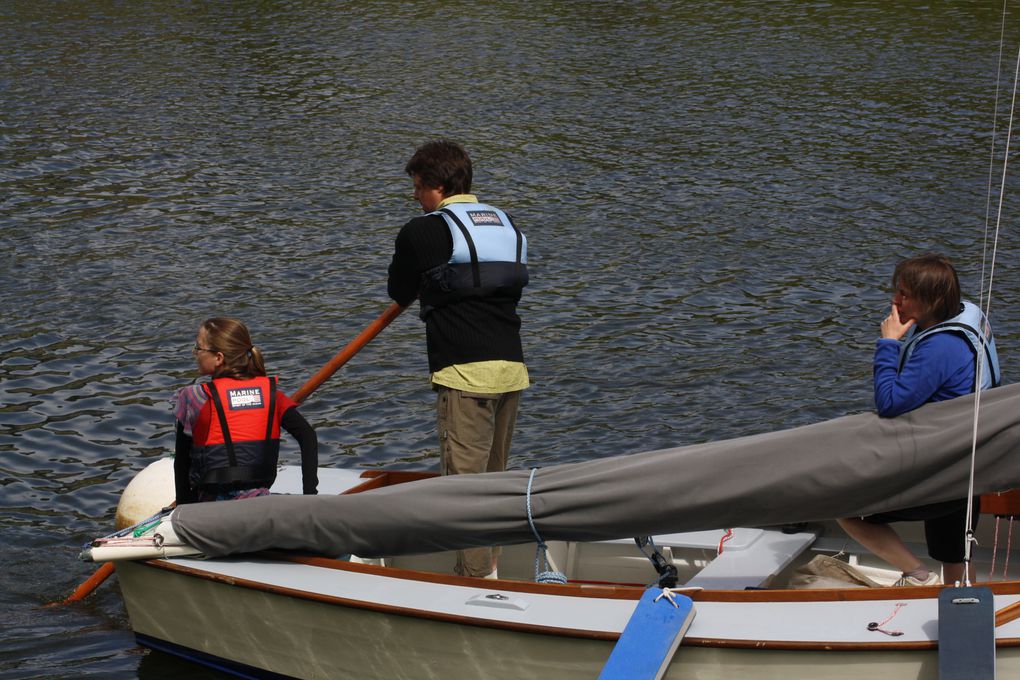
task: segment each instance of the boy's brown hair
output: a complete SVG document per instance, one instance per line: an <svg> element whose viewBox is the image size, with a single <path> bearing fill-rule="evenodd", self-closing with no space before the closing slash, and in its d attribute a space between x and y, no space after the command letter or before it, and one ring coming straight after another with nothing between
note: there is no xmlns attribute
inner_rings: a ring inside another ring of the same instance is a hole
<svg viewBox="0 0 1020 680"><path fill-rule="evenodd" d="M405 172L410 176L418 175L424 187L434 189L442 187L445 196L470 193L472 181L472 163L466 151L457 143L449 140L436 140L424 144L417 149L405 167Z"/></svg>

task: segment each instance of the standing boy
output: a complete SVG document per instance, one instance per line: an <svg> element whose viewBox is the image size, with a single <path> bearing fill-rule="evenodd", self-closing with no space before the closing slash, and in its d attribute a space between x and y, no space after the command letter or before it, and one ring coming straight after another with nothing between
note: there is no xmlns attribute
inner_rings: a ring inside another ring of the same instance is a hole
<svg viewBox="0 0 1020 680"><path fill-rule="evenodd" d="M413 181L414 196L426 214L406 222L397 236L388 279L388 293L393 300L404 307L418 297L424 322L431 383L437 394L437 420L442 474L462 474L505 470L522 390L530 385L523 357L517 304L528 281L527 240L504 211L479 202L471 193L472 163L464 149L453 141L437 140L420 146L404 168ZM475 577L495 577L498 548L475 548L458 552L456 573Z"/></svg>

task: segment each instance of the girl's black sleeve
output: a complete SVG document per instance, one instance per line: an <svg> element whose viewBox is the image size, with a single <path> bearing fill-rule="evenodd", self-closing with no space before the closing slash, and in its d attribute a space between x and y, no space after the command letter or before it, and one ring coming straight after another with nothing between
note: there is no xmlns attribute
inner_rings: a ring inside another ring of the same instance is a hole
<svg viewBox="0 0 1020 680"><path fill-rule="evenodd" d="M190 487L190 455L193 443L193 438L185 433L182 425L179 420L176 425L174 468L176 504L180 505L195 502L195 497Z"/></svg>
<svg viewBox="0 0 1020 680"><path fill-rule="evenodd" d="M284 412L281 421L281 426L296 439L300 447L302 463L301 464L303 493L307 495L317 494L317 485L318 449L316 432L303 416L298 412L297 407L291 407Z"/></svg>

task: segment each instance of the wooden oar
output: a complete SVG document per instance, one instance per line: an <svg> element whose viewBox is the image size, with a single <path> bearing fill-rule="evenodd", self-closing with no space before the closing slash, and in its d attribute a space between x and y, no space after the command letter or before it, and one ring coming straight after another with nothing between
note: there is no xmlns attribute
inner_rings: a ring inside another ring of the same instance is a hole
<svg viewBox="0 0 1020 680"><path fill-rule="evenodd" d="M995 626L998 627L1010 622L1020 617L1020 600L1004 607L996 611L995 616Z"/></svg>
<svg viewBox="0 0 1020 680"><path fill-rule="evenodd" d="M106 562L95 571L93 575L75 589L71 596L62 601L50 603L46 605L48 607L67 604L78 601L86 597L92 592L114 572L114 562Z"/></svg>
<svg viewBox="0 0 1020 680"><path fill-rule="evenodd" d="M355 355L397 317L402 313L405 308L393 302L384 312L339 352L320 370L292 395L292 399L299 404ZM83 599L92 592L114 572L114 562L107 562L97 569L95 573L78 587L71 596L60 602L51 603L47 606L66 604Z"/></svg>

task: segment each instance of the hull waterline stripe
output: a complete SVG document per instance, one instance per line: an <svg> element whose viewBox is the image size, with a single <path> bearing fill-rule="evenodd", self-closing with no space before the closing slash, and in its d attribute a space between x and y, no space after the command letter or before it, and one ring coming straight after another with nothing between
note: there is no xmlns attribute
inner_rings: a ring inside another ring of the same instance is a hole
<svg viewBox="0 0 1020 680"><path fill-rule="evenodd" d="M256 680L294 680L291 676L283 675L219 657L143 634L136 632L135 637L137 642L142 646L175 656L238 677Z"/></svg>

